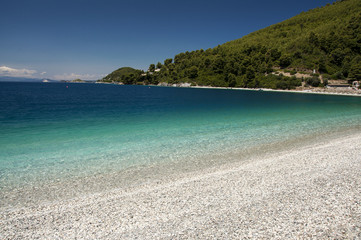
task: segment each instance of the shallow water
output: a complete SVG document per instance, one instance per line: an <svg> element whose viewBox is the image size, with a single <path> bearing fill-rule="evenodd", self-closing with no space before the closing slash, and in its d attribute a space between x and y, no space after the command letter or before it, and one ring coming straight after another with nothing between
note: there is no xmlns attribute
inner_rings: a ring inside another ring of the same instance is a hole
<svg viewBox="0 0 361 240"><path fill-rule="evenodd" d="M0 83L0 191L4 194L10 190L41 186L48 183L61 182L98 175L113 174L130 167L143 166L172 162L177 163L184 161L191 163L193 159L203 159L203 166L213 156L224 156L233 152L247 152L253 147L286 142L305 137L317 136L335 131L359 129L361 117L361 98L355 97L233 90L169 88L161 87L107 85L102 84L38 83Z"/></svg>

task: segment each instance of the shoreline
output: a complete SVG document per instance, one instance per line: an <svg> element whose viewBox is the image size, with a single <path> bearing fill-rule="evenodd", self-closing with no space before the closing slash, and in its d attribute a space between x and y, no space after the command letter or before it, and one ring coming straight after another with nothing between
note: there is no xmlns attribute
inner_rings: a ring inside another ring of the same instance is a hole
<svg viewBox="0 0 361 240"><path fill-rule="evenodd" d="M239 90L265 92L273 92L288 93L309 94L329 95L338 96L342 96L361 97L361 90L356 90L354 93L350 92L349 93L341 92L337 91L337 89L319 89L313 88L315 89L297 90L285 90L279 89L257 88L247 88L227 87L223 87L201 86L182 86L182 84L178 84L181 86L174 86L175 84L170 85L165 83L161 83L157 85L141 85L139 86L156 87L162 87L181 88L185 88L206 89L210 89L231 90ZM113 83L101 82L94 82L97 84L107 84L125 86L124 84ZM139 85L135 85L133 86L137 86Z"/></svg>
<svg viewBox="0 0 361 240"><path fill-rule="evenodd" d="M181 158L176 161L164 161L130 166L123 169L81 176L69 176L66 178L57 178L50 181L39 181L29 182L29 184L4 186L0 192L0 212L21 207L32 207L58 201L62 201L87 195L91 195L114 190L115 189L132 189L139 186L153 182L165 181L172 181L189 176L194 172L203 171L213 171L218 168L233 163L238 163L249 161L249 159L262 158L266 157L271 154L276 154L298 149L308 145L315 145L324 144L335 139L345 136L349 136L357 132L361 134L361 130L360 126L355 126L351 128L347 127L320 132L316 135L312 133L294 136L290 138L280 139L278 141L268 142L247 147L241 146L229 151L206 152L196 157L191 157Z"/></svg>
<svg viewBox="0 0 361 240"><path fill-rule="evenodd" d="M313 91L312 89L306 90L287 90L277 89L257 88L253 89L249 88L236 88L224 87L198 86L192 86L188 88L208 89L214 89L233 90L243 90L247 91L272 92L291 93L310 94L328 95L347 96L357 97L361 97L361 91L358 91L358 93L349 93L331 92L327 92Z"/></svg>
<svg viewBox="0 0 361 240"><path fill-rule="evenodd" d="M177 177L146 182L141 185L126 189L118 189L36 206L15 208L2 211L0 222L4 227L0 231L0 236L5 239L19 238L26 239L73 238L144 239L157 238L166 239L177 238L182 239L199 238L361 238L361 225L359 221L361 217L361 179L359 172L361 165L361 132L356 133L347 133L331 139L326 139L317 145L310 143L263 155L251 157L245 161L232 162L209 169L201 169Z"/></svg>

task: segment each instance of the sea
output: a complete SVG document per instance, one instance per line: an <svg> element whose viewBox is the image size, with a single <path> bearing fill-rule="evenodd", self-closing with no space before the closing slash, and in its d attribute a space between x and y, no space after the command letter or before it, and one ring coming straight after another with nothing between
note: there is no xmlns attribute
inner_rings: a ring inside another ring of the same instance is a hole
<svg viewBox="0 0 361 240"><path fill-rule="evenodd" d="M361 130L361 97L278 92L220 89L185 88L81 83L26 83L0 82L0 207L25 206L29 204L37 204L47 201L56 201L81 195L118 188L125 184L142 184L154 176L162 177L165 171L194 171L198 168L214 167L228 162L246 160L251 154L268 153L280 146L284 149L297 147L297 143L302 141L317 145L320 139L330 135Z"/></svg>

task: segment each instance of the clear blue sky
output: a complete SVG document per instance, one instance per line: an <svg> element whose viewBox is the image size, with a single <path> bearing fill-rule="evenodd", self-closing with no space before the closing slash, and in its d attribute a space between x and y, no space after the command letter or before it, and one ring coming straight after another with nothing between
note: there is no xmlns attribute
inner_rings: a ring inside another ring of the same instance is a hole
<svg viewBox="0 0 361 240"><path fill-rule="evenodd" d="M335 0L206 0L184 0L180 1L166 0L151 1L137 0L6 0L0 2L0 76L8 75L15 76L41 77L56 79L69 79L79 77L83 79L97 79L122 66L128 66L141 69L147 69L150 63L162 62L167 58L172 58L180 52L211 48L223 43L239 38L249 33L287 19L304 11L331 3Z"/></svg>

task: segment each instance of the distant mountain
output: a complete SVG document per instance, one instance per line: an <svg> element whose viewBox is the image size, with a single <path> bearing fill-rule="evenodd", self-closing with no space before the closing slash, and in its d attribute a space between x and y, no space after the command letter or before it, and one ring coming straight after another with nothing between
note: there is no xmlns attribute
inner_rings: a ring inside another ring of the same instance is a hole
<svg viewBox="0 0 361 240"><path fill-rule="evenodd" d="M287 20L252 33L242 38L218 46L212 49L192 51L178 54L172 59L166 59L163 64L157 63L158 72L153 71L155 64L151 64L150 69L146 75L140 74L135 78L128 79L127 84L135 84L141 82L145 84L157 84L161 82L175 83L186 82L196 85L203 85L229 87L242 87L255 88L259 87L289 89L302 85L323 86L331 79L361 80L361 0L341 0L331 4L305 12ZM111 80L124 81L114 71Z"/></svg>
<svg viewBox="0 0 361 240"><path fill-rule="evenodd" d="M0 77L0 82L59 82L59 81L47 79L30 78L18 77L1 76Z"/></svg>

